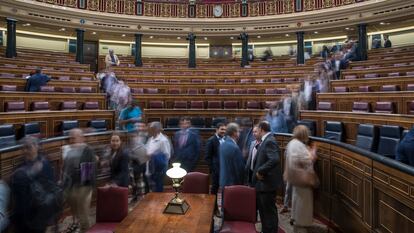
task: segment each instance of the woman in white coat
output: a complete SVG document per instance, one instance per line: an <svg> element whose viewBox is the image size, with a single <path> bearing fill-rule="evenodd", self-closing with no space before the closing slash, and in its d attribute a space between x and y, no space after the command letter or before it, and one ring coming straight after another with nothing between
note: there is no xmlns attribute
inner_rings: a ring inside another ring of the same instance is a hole
<svg viewBox="0 0 414 233"><path fill-rule="evenodd" d="M292 185L292 213L291 220L294 225L294 232L307 232L308 227L312 226L313 220L313 189L318 183L318 179L314 171L313 166L317 158L316 153L316 147L309 147L309 129L305 126L299 125L295 127L293 134L293 139L288 144L286 150L286 163L284 179Z"/></svg>

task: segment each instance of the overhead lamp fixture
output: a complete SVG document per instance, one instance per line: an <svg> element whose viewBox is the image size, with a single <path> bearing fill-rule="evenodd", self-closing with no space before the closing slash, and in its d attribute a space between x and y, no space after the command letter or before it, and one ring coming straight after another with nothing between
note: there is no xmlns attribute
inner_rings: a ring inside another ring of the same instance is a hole
<svg viewBox="0 0 414 233"><path fill-rule="evenodd" d="M262 37L259 35L256 37L260 39Z"/></svg>
<svg viewBox="0 0 414 233"><path fill-rule="evenodd" d="M346 27L345 30L350 30L350 28L348 27Z"/></svg>
<svg viewBox="0 0 414 233"><path fill-rule="evenodd" d="M209 38L205 37L204 36L204 40L207 40Z"/></svg>
<svg viewBox="0 0 414 233"><path fill-rule="evenodd" d="M153 39L155 37L153 36L149 36L150 39Z"/></svg>
<svg viewBox="0 0 414 233"><path fill-rule="evenodd" d="M126 37L126 34L122 34L122 37Z"/></svg>
<svg viewBox="0 0 414 233"><path fill-rule="evenodd" d="M94 35L98 34L96 32L92 32L93 36Z"/></svg>
<svg viewBox="0 0 414 233"><path fill-rule="evenodd" d="M31 26L31 24L30 23L26 23L21 26L28 27L26 26Z"/></svg>
<svg viewBox="0 0 414 233"><path fill-rule="evenodd" d="M315 31L314 34L318 34L318 31Z"/></svg>
<svg viewBox="0 0 414 233"><path fill-rule="evenodd" d="M285 34L286 38L287 37L291 36L289 34Z"/></svg>
<svg viewBox="0 0 414 233"><path fill-rule="evenodd" d="M229 38L232 40L235 38L233 36Z"/></svg>
<svg viewBox="0 0 414 233"><path fill-rule="evenodd" d="M183 181L184 176L186 176L187 172L182 168L180 163L173 163L172 165L173 167L168 170L167 169L166 175L170 178L172 179L172 185L175 190L175 195L169 202L164 210L164 213L173 214L185 214L189 208L190 207L188 203L182 198L179 197L179 190Z"/></svg>
<svg viewBox="0 0 414 233"><path fill-rule="evenodd" d="M177 39L180 40L182 38L178 36Z"/></svg>
<svg viewBox="0 0 414 233"><path fill-rule="evenodd" d="M66 28L60 28L59 31L66 31Z"/></svg>

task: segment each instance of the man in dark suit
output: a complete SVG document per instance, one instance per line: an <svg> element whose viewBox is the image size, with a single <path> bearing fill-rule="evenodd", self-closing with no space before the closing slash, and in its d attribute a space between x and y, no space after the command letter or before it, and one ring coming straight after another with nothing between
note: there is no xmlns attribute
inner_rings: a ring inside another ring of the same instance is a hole
<svg viewBox="0 0 414 233"><path fill-rule="evenodd" d="M229 123L227 126L226 133L227 135L224 143L221 144L219 152L220 156L220 173L219 178L220 182L220 187L224 188L226 186L243 184L244 168L244 161L241 150L239 148L236 142L240 134L239 131L239 126L235 123Z"/></svg>
<svg viewBox="0 0 414 233"><path fill-rule="evenodd" d="M262 233L276 233L278 230L278 219L276 203L276 191L278 187L282 185L281 162L279 149L275 139L271 132L270 123L263 121L258 124L258 133L261 138L261 143L257 146L257 152L255 156L252 156L250 166L253 167L251 174L251 184L256 190L256 202L262 224Z"/></svg>
<svg viewBox="0 0 414 233"><path fill-rule="evenodd" d="M252 183L252 176L254 167L252 165L252 160L253 156L255 159L257 152L257 150L260 145L261 141L261 137L259 133L259 129L258 126L254 126L253 129L253 133L255 140L250 141L250 144L248 152L248 157L245 168L246 182L249 186L254 187L254 186Z"/></svg>
<svg viewBox="0 0 414 233"><path fill-rule="evenodd" d="M219 188L219 184L220 162L219 152L220 146L225 140L224 136L226 132L226 125L223 123L218 123L216 126L216 133L207 140L205 152L206 153L205 158L206 161L209 167L211 176L212 176L212 181L211 194L217 194Z"/></svg>
<svg viewBox="0 0 414 233"><path fill-rule="evenodd" d="M43 74L41 68L37 68L35 74L29 77L26 83L25 90L25 91L30 92L36 92L40 91L40 87L45 85L50 81L50 77L46 76L48 75Z"/></svg>
<svg viewBox="0 0 414 233"><path fill-rule="evenodd" d="M392 47L392 44L390 40L389 39L389 35L384 35L384 48L388 48Z"/></svg>
<svg viewBox="0 0 414 233"><path fill-rule="evenodd" d="M190 129L191 125L191 121L189 117L184 117L180 119L180 126L181 130L177 132L174 136L174 160L180 163L182 168L189 172L193 172L198 162L200 151L200 140L199 136L195 131Z"/></svg>

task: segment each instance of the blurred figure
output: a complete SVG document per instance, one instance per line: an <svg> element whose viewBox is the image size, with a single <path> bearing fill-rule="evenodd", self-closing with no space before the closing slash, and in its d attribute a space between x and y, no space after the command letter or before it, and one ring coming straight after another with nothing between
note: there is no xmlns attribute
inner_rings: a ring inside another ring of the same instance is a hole
<svg viewBox="0 0 414 233"><path fill-rule="evenodd" d="M109 68L113 66L119 66L120 64L120 62L117 55L116 56L113 49L109 49L108 53L105 58L106 68Z"/></svg>
<svg viewBox="0 0 414 233"><path fill-rule="evenodd" d="M398 161L407 164L411 166L414 166L414 127L413 127L400 142L397 148L396 159Z"/></svg>
<svg viewBox="0 0 414 233"><path fill-rule="evenodd" d="M25 89L26 92L39 92L41 86L45 86L50 81L50 77L42 73L42 69L41 68L37 68L34 75L31 76L27 79Z"/></svg>
<svg viewBox="0 0 414 233"><path fill-rule="evenodd" d="M217 195L219 187L220 160L219 152L220 146L220 145L224 143L225 140L226 126L224 123L220 123L216 124L216 130L215 134L208 139L206 145L205 154L206 152L205 159L209 167L210 173L212 177L212 181L211 194Z"/></svg>
<svg viewBox="0 0 414 233"><path fill-rule="evenodd" d="M220 156L220 170L219 181L220 187L224 190L224 186L239 185L243 184L244 172L244 161L241 150L237 145L237 141L240 134L240 130L239 126L235 123L228 123L226 130L226 138L224 142L220 146L219 152Z"/></svg>
<svg viewBox="0 0 414 233"><path fill-rule="evenodd" d="M290 45L288 49L288 55L293 56L295 56L296 55L296 51L293 46L294 45Z"/></svg>
<svg viewBox="0 0 414 233"><path fill-rule="evenodd" d="M171 146L170 142L166 136L162 132L162 124L159 122L150 122L148 133L150 137L146 145L147 150L147 154L151 159L147 162L146 175L149 177L151 189L154 192L163 192L163 181L171 154Z"/></svg>
<svg viewBox="0 0 414 233"><path fill-rule="evenodd" d="M264 54L262 58L262 61L267 61L272 59L273 55L273 53L270 47L268 47L264 52Z"/></svg>
<svg viewBox="0 0 414 233"><path fill-rule="evenodd" d="M372 48L375 49L381 48L381 40L377 38L373 40L372 43Z"/></svg>
<svg viewBox="0 0 414 233"><path fill-rule="evenodd" d="M63 147L63 184L65 196L74 220L72 225L67 230L68 232L72 232L76 230L80 227L80 232L86 232L89 228L90 224L89 219L89 213L92 194L96 181L96 165L97 159L94 151L90 146L85 143L85 139L82 130L77 128L78 129L72 129L69 134L70 144Z"/></svg>
<svg viewBox="0 0 414 233"><path fill-rule="evenodd" d="M300 232L306 232L308 227L312 226L313 220L313 188L319 183L313 167L317 158L316 153L316 147L309 147L309 130L306 126L300 125L294 128L293 139L288 144L286 150L286 167L284 176L286 181L292 185L292 212L291 221L294 225L294 231L302 230Z"/></svg>
<svg viewBox="0 0 414 233"><path fill-rule="evenodd" d="M341 71L347 68L347 62L342 58L342 54L340 52L336 52L338 53L335 53L334 57L330 62L331 69L333 70L335 75L333 79L337 80L340 79L341 73Z"/></svg>
<svg viewBox="0 0 414 233"><path fill-rule="evenodd" d="M254 140L253 134L252 133L253 127L253 123L251 119L249 118L244 117L238 122L236 123L240 123L241 130L240 131L240 135L237 141L237 143L242 153L244 159L247 160L248 156L248 152L250 144L251 141Z"/></svg>
<svg viewBox="0 0 414 233"><path fill-rule="evenodd" d="M145 175L146 167L146 163L149 159L145 145L148 140L148 136L147 127L145 123L137 123L137 131L129 134L130 162L133 174L133 180L132 185L133 189L132 192L133 198L132 200L133 202L138 200L138 196L149 192L149 186L147 178Z"/></svg>
<svg viewBox="0 0 414 233"><path fill-rule="evenodd" d="M13 220L17 233L41 233L45 232L48 225L52 222L56 221L60 212L62 207L61 199L61 191L58 187L54 179L54 175L53 170L48 160L44 156L39 153L38 139L31 137L25 137L22 142L24 161L13 174L11 180L11 192L14 202L14 211Z"/></svg>
<svg viewBox="0 0 414 233"><path fill-rule="evenodd" d="M174 161L181 163L181 168L185 169L187 172L191 172L195 170L197 163L199 159L201 141L199 135L195 131L191 130L191 121L189 117L182 117L180 120L180 131L177 131L174 136Z"/></svg>
<svg viewBox="0 0 414 233"><path fill-rule="evenodd" d="M279 102L276 105L271 107L265 117L265 120L269 122L271 127L271 132L274 133L288 133L288 129L285 115L283 111L282 104L283 103Z"/></svg>
<svg viewBox="0 0 414 233"><path fill-rule="evenodd" d="M299 93L299 91L294 89L291 95L284 98L283 101L283 112L285 113L286 121L288 129L288 132L292 132L294 127L295 127L299 114L300 110L305 109L305 102L304 95Z"/></svg>
<svg viewBox="0 0 414 233"><path fill-rule="evenodd" d="M0 232L4 232L2 231L8 226L9 222L8 215L7 213L9 204L10 196L10 189L8 185L4 180L0 180Z"/></svg>
<svg viewBox="0 0 414 233"><path fill-rule="evenodd" d="M304 80L304 87L303 92L305 104L307 107L304 109L311 110L315 110L316 108L316 93L319 88L317 85L318 85L318 82L316 82L316 78L310 75Z"/></svg>
<svg viewBox="0 0 414 233"><path fill-rule="evenodd" d="M317 92L320 93L325 93L329 91L329 80L333 79L333 73L332 71L328 69L328 65L325 63L320 63L317 68L317 77L316 81L318 82L317 87Z"/></svg>
<svg viewBox="0 0 414 233"><path fill-rule="evenodd" d="M132 101L132 98L131 91L128 85L127 85L122 81L116 81L118 82L114 83L113 88L111 88L110 99L110 109L114 109L115 110L117 115L122 111L122 109L126 108L128 104Z"/></svg>
<svg viewBox="0 0 414 233"><path fill-rule="evenodd" d="M121 129L126 130L129 132L135 131L136 129L135 127L136 123L140 122L142 118L142 112L136 100L132 100L128 105L127 107L122 110L119 116L119 124L121 128Z"/></svg>
<svg viewBox="0 0 414 233"><path fill-rule="evenodd" d="M110 147L109 154L111 157L110 163L111 173L111 183L119 186L128 188L129 184L129 158L128 151L124 147L119 134L114 133L111 138L110 143Z"/></svg>
<svg viewBox="0 0 414 233"><path fill-rule="evenodd" d="M325 45L323 45L322 50L320 54L321 57L326 60L328 58L329 54L329 50L327 46Z"/></svg>
<svg viewBox="0 0 414 233"><path fill-rule="evenodd" d="M384 35L384 48L388 48L392 47L392 43L389 38L389 35Z"/></svg>
<svg viewBox="0 0 414 233"><path fill-rule="evenodd" d="M254 140L250 142L249 153L245 168L246 180L247 185L254 187L252 181L252 176L254 171L254 167L252 161L253 160L256 158L257 150L260 145L261 141L261 137L260 135L258 126L257 125L253 127L253 132Z"/></svg>

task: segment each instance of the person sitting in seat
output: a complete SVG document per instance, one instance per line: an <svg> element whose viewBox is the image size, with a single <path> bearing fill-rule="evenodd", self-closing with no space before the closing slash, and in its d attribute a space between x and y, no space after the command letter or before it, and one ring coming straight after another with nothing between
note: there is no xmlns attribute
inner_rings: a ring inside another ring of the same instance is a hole
<svg viewBox="0 0 414 233"><path fill-rule="evenodd" d="M403 163L407 164L411 166L414 166L414 126L406 135L400 143L397 148L396 160Z"/></svg>
<svg viewBox="0 0 414 233"><path fill-rule="evenodd" d="M114 54L114 50L113 49L109 49L109 54L107 54L105 59L106 67L107 68L109 68L113 66L119 66L120 64L120 62L117 56L117 55Z"/></svg>
<svg viewBox="0 0 414 233"><path fill-rule="evenodd" d="M391 48L392 46L392 44L390 40L389 39L389 35L384 35L384 48Z"/></svg>
<svg viewBox="0 0 414 233"><path fill-rule="evenodd" d="M27 80L25 88L25 91L30 92L38 92L40 91L40 87L45 85L50 81L50 77L46 76L48 75L43 74L41 68L37 68L34 75L30 76Z"/></svg>

